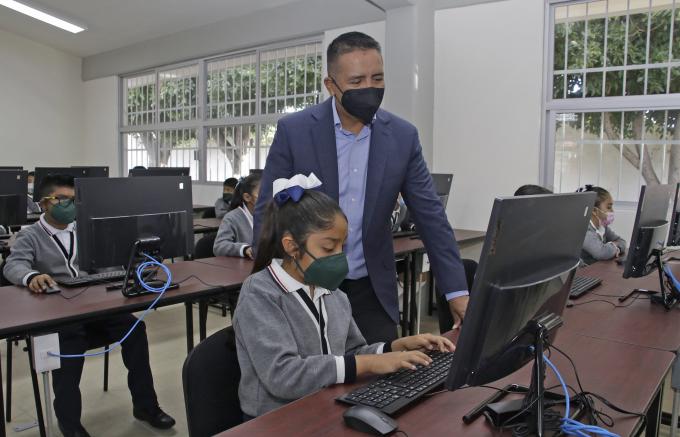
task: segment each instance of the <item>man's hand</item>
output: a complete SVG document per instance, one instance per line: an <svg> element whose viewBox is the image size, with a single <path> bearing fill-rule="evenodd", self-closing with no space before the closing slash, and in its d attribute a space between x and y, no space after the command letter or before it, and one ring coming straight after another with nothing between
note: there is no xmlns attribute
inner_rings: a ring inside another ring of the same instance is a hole
<svg viewBox="0 0 680 437"><path fill-rule="evenodd" d="M469 300L469 296L461 296L448 301L449 308L452 315L454 319L454 324L452 330L458 329L461 326L464 319L468 304Z"/></svg>
<svg viewBox="0 0 680 437"><path fill-rule="evenodd" d="M441 336L437 336L427 333L429 334L423 334L400 338L391 343L391 347L393 351L416 350L426 351L429 350L438 350L443 352L452 351L456 348L451 341Z"/></svg>
<svg viewBox="0 0 680 437"><path fill-rule="evenodd" d="M245 257L250 259L254 259L254 256L252 247L249 247L245 249L244 252Z"/></svg>
<svg viewBox="0 0 680 437"><path fill-rule="evenodd" d="M45 274L41 274L32 278L28 286L29 290L35 293L43 293L50 287L56 286L55 282L49 275Z"/></svg>

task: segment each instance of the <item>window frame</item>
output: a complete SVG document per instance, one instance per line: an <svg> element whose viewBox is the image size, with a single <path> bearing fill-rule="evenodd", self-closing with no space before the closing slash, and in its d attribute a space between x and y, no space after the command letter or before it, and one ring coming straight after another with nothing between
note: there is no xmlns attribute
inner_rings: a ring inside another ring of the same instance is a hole
<svg viewBox="0 0 680 437"><path fill-rule="evenodd" d="M125 177L124 170L128 168L125 138L128 133L156 132L179 129L196 129L197 134L199 159L198 174L193 183L204 185L222 185L223 181L208 181L207 146L208 130L212 128L255 124L255 160L257 168L263 168L265 163L261 159L261 149L270 145L261 145L261 127L270 124L276 125L278 121L287 114L282 112L261 114L261 76L262 52L312 44L323 44L323 33L310 36L253 47L151 68L119 76L118 110L118 138L119 172ZM208 118L207 89L208 63L246 55L255 54L256 78L255 115L234 117ZM171 122L160 122L159 95L160 89L159 74L166 71L195 65L198 67L197 86L197 119ZM143 125L125 125L127 113L126 80L150 74L155 74L155 92L154 123ZM320 73L322 81L325 70L323 63L323 51L321 51L322 62ZM324 99L323 81L320 85L320 101Z"/></svg>
<svg viewBox="0 0 680 437"><path fill-rule="evenodd" d="M553 99L553 81L555 22L554 8L564 6L590 3L594 0L544 0L544 29L542 90L541 121L539 165L539 182L544 186L553 188L555 177L555 123L557 114L563 112L585 113L590 112L613 112L678 110L680 106L680 94L636 95L626 96ZM646 68L649 64L642 64L631 67L627 65L619 68L624 70L631 69ZM617 201L616 203L625 206L632 206L638 202L628 201ZM680 0L674 0L673 7L673 16L680 7Z"/></svg>

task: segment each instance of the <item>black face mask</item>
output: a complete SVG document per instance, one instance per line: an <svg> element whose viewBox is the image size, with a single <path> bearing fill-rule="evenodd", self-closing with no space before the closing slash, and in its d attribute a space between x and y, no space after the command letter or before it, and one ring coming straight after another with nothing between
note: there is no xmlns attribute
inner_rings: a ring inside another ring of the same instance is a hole
<svg viewBox="0 0 680 437"><path fill-rule="evenodd" d="M231 193L223 193L222 199L228 204L231 203L232 197L233 199L233 194Z"/></svg>
<svg viewBox="0 0 680 437"><path fill-rule="evenodd" d="M350 114L360 120L364 124L370 124L381 104L384 94L384 88L369 87L365 88L349 89L344 91L340 88L335 79L331 78L333 82L342 93L341 103L344 109Z"/></svg>

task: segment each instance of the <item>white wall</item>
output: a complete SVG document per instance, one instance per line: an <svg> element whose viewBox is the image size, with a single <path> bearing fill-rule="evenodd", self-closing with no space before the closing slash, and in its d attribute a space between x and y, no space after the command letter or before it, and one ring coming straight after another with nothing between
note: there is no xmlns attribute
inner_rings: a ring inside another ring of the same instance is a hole
<svg viewBox="0 0 680 437"><path fill-rule="evenodd" d="M539 167L543 66L544 0L508 0L437 11L435 15L435 108L434 131L434 171L454 173L453 196L448 205L447 212L450 220L456 227L485 230L494 197L511 195L518 186L529 183L539 184ZM612 228L624 238L629 241L634 221L636 205L616 204L617 219Z"/></svg>
<svg viewBox="0 0 680 437"><path fill-rule="evenodd" d="M85 111L82 125L84 132L84 149L83 158L88 165L104 165L109 166L110 176L120 176L118 133L118 124L119 112L118 97L119 81L117 77L112 76L83 82L84 92L84 107Z"/></svg>
<svg viewBox="0 0 680 437"><path fill-rule="evenodd" d="M544 0L509 0L505 1L437 11L435 15L435 76L434 171L454 173L453 193L447 211L450 220L457 228L486 229L493 200L496 196L510 195L522 184L539 182L539 165L542 81Z"/></svg>
<svg viewBox="0 0 680 437"><path fill-rule="evenodd" d="M81 59L11 33L0 31L0 165L21 165L26 167L86 164L83 160L83 88L81 80Z"/></svg>

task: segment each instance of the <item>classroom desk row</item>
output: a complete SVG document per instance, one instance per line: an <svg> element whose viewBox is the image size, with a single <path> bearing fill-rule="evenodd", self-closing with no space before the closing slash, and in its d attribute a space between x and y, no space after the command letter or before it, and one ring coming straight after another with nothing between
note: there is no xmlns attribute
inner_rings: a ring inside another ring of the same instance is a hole
<svg viewBox="0 0 680 437"><path fill-rule="evenodd" d="M114 314L137 312L147 308L156 296L150 295L133 298L125 298L118 292L106 291L105 285L93 285L93 286L69 289L65 288L59 295L34 295L19 287L0 287L0 300L3 304L0 308L0 338L35 335L54 331L65 325ZM157 306L164 306L183 303L186 308L187 351L192 350L194 341L193 302L199 301L199 339L204 339L206 335L205 316L207 312L207 302L212 297L231 292L237 292L252 269L252 261L240 258L218 257L168 264L175 282L180 282L180 287L176 290L168 291L159 302ZM422 241L406 237L395 239L395 256L409 256L413 253L423 251ZM0 380L0 433L0 437L5 437L5 412L1 378ZM45 431L41 405L37 403L38 418L42 437ZM470 235L466 231L459 231L462 238ZM407 319L402 323L411 323ZM37 379L33 384L37 388Z"/></svg>
<svg viewBox="0 0 680 437"><path fill-rule="evenodd" d="M670 370L675 371L675 354L680 348L680 328L679 307L669 312L641 297L619 305L618 297L626 294L632 288L658 289L658 278L655 274L643 278L627 280L622 279L622 267L612 262L595 264L579 271L580 275L602 277L603 285L575 302L573 307L566 308L563 317L564 323L554 343L574 360L584 389L604 396L612 403L627 410L646 413L646 436L658 435L664 381ZM279 435L324 435L328 437L362 435L346 427L341 416L347 407L336 402L336 398L367 381L351 385L336 385L320 391L223 433L219 437ZM462 417L495 391L485 388L469 388L452 392L445 392L423 400L396 417L400 429L411 435L462 435L481 436L510 435L492 428L482 417L469 425L463 424ZM643 421L638 417L620 414L599 403L598 407L611 416L615 422L612 431L622 436L637 435L642 432ZM528 384L530 380L531 363L516 372L490 385L499 388L511 383ZM554 351L551 357L568 384L574 388L578 385L569 361ZM545 387L551 387L557 384L555 376L548 372ZM458 332L446 334L455 342ZM680 264L673 268L680 272Z"/></svg>

